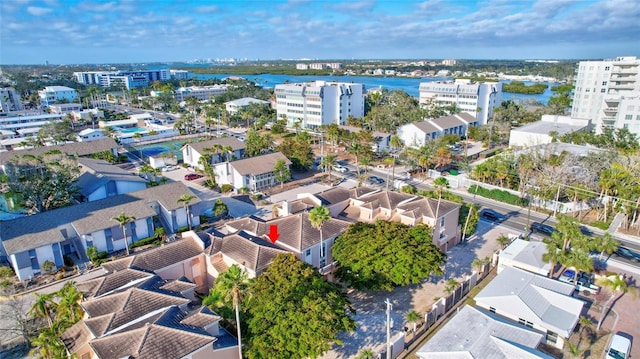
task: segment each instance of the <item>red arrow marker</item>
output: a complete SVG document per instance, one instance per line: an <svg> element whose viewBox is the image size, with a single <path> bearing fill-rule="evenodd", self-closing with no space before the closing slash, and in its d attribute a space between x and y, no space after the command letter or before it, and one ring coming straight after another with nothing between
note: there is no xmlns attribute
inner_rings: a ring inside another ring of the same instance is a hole
<svg viewBox="0 0 640 359"><path fill-rule="evenodd" d="M275 243L279 237L280 235L278 232L278 230L277 225L271 225L270 227L270 231L268 235L269 238L272 243Z"/></svg>

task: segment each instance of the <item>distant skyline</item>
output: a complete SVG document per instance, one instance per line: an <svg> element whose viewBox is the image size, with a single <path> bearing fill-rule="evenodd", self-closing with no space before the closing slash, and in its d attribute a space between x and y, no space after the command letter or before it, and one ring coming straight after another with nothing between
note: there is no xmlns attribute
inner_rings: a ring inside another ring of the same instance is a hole
<svg viewBox="0 0 640 359"><path fill-rule="evenodd" d="M640 55L640 0L608 0L576 1L572 0L510 1L433 0L423 1L397 0L332 1L290 0L241 1L134 0L90 1L66 0L2 0L0 4L0 64L89 64L145 62L180 62L198 59L235 58L252 60L305 59L597 59Z"/></svg>

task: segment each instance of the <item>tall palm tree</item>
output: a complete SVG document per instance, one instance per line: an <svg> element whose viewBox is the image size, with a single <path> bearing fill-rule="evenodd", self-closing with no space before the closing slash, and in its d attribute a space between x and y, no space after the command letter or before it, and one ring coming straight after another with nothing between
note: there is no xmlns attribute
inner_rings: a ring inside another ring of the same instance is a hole
<svg viewBox="0 0 640 359"><path fill-rule="evenodd" d="M363 152L363 146L358 142L352 142L347 149L347 152L353 155L355 159L355 163L357 175L359 175L360 171L359 169L358 160L360 156Z"/></svg>
<svg viewBox="0 0 640 359"><path fill-rule="evenodd" d="M239 308L239 304L247 294L248 289L251 282L248 278L247 273L235 263L216 278L214 285L211 289L209 295L203 299L203 304L212 307L223 307L225 302L228 303L230 299L235 311L235 318L237 330L239 358L242 359L242 350L241 327Z"/></svg>
<svg viewBox="0 0 640 359"><path fill-rule="evenodd" d="M189 194L183 194L177 201L178 204L182 203L184 207L186 212L189 230L191 230L192 227L190 213L189 203L193 200L197 198L195 195Z"/></svg>
<svg viewBox="0 0 640 359"><path fill-rule="evenodd" d="M618 248L620 243L614 239L612 235L606 232L603 237L599 240L595 249L600 251L599 260L601 261L605 253L610 254L614 253Z"/></svg>
<svg viewBox="0 0 640 359"><path fill-rule="evenodd" d="M54 301L55 293L50 293L42 294L34 293L36 300L28 313L35 318L39 318L46 319L50 327L53 322L52 317L58 305Z"/></svg>
<svg viewBox="0 0 640 359"><path fill-rule="evenodd" d="M444 177L439 177L434 180L434 186L435 186L438 193L438 199L436 211L435 215L437 221L437 219L439 215L439 209L441 201L442 195L442 193L445 188L449 188L449 184L448 180Z"/></svg>
<svg viewBox="0 0 640 359"><path fill-rule="evenodd" d="M123 231L123 235L125 242L125 247L127 256L130 254L129 249L129 245L126 234L126 225L136 220L137 219L133 216L127 216L123 211L119 216L110 218L113 219L111 220L117 221L120 225Z"/></svg>
<svg viewBox="0 0 640 359"><path fill-rule="evenodd" d="M57 321L67 320L74 324L83 317L84 313L79 303L82 301L83 297L82 293L78 290L73 281L67 281L64 285L57 293L57 295L60 299L58 305L58 312L56 318Z"/></svg>
<svg viewBox="0 0 640 359"><path fill-rule="evenodd" d="M597 327L599 331L606 315L607 310L612 301L617 297L622 294L626 293L631 292L633 299L637 298L637 293L635 288L629 286L626 278L620 274L618 275L602 276L596 275L596 284L604 288L606 288L610 291L610 295L605 304L603 305Z"/></svg>
<svg viewBox="0 0 640 359"><path fill-rule="evenodd" d="M582 250L576 249L571 250L567 251L560 257L561 263L575 271L574 280L574 285L577 285L578 275L581 272L591 273L594 269L593 260L590 256L588 252Z"/></svg>
<svg viewBox="0 0 640 359"><path fill-rule="evenodd" d="M559 262L562 255L565 252L561 250L560 246L557 242L552 239L544 239L543 241L546 245L548 251L542 255L542 260L550 263L550 268L548 276L551 277L555 271L555 265Z"/></svg>
<svg viewBox="0 0 640 359"><path fill-rule="evenodd" d="M320 232L320 256L321 258L320 263L321 263L320 267L322 267L322 261L326 256L326 252L324 248L324 242L322 230L322 227L324 223L329 221L331 218L330 212L327 207L323 206L319 206L312 209L309 213L309 219L313 227Z"/></svg>
<svg viewBox="0 0 640 359"><path fill-rule="evenodd" d="M331 154L329 154L322 158L320 165L322 167L328 172L328 178L330 184L331 182L331 172L332 168L336 165L337 161L336 156Z"/></svg>

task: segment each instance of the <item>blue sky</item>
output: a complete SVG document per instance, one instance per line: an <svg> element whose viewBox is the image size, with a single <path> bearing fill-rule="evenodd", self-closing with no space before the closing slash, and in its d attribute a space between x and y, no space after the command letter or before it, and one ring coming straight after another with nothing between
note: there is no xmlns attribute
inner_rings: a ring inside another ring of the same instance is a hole
<svg viewBox="0 0 640 359"><path fill-rule="evenodd" d="M421 1L402 0L324 1L296 0L233 1L145 0L79 1L75 0L1 0L0 5L0 64L62 64L185 61L210 58L287 59L391 59L395 58L428 59L456 58L463 59L595 59L629 55L640 56L640 0L569 1L565 0L513 1L496 0L478 1L433 0Z"/></svg>

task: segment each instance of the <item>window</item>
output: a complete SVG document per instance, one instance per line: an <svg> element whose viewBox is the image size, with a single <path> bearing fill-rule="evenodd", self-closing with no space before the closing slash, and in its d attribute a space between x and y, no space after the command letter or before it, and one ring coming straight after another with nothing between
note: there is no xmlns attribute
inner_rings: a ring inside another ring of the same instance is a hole
<svg viewBox="0 0 640 359"><path fill-rule="evenodd" d="M441 217L440 220L440 226L442 229L445 225L445 217Z"/></svg>
<svg viewBox="0 0 640 359"><path fill-rule="evenodd" d="M640 121L640 115L637 115L636 118L637 121Z"/></svg>
<svg viewBox="0 0 640 359"><path fill-rule="evenodd" d="M606 86L607 85L607 81L603 81L602 84L602 86Z"/></svg>
<svg viewBox="0 0 640 359"><path fill-rule="evenodd" d="M607 92L606 91L605 87L604 89L603 87L600 92L603 93Z"/></svg>
<svg viewBox="0 0 640 359"><path fill-rule="evenodd" d="M307 249L305 252L305 256L307 256L307 257L311 255L311 249Z"/></svg>
<svg viewBox="0 0 640 359"><path fill-rule="evenodd" d="M490 307L489 310L491 313L496 313L496 308L492 307Z"/></svg>
<svg viewBox="0 0 640 359"><path fill-rule="evenodd" d="M629 114L627 115L625 115L625 120L631 120L633 119L633 115Z"/></svg>
<svg viewBox="0 0 640 359"><path fill-rule="evenodd" d="M324 258L326 255L326 244L324 241L322 244L321 251L321 255L320 253L321 258Z"/></svg>
<svg viewBox="0 0 640 359"><path fill-rule="evenodd" d="M548 331L546 335L546 341L549 342L553 343L557 343L558 337L559 336L555 333L550 331Z"/></svg>
<svg viewBox="0 0 640 359"><path fill-rule="evenodd" d="M38 261L36 255L36 251L33 249L28 251L28 256L29 254L31 264L31 268L34 270L38 270L40 269Z"/></svg>
<svg viewBox="0 0 640 359"><path fill-rule="evenodd" d="M605 69L605 71L609 71L610 70L610 66L606 66Z"/></svg>

